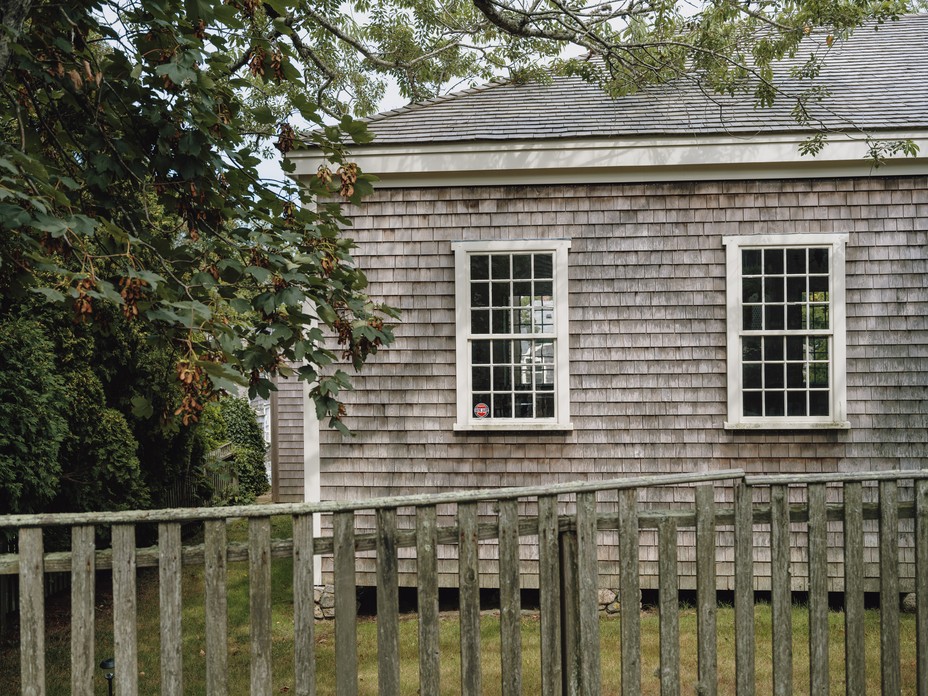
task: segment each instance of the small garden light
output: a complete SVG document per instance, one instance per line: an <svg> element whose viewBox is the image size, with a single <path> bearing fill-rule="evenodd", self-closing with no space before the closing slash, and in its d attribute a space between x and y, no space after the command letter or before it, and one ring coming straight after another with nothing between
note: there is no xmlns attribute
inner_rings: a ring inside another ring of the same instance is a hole
<svg viewBox="0 0 928 696"><path fill-rule="evenodd" d="M101 661L100 666L101 669L106 670L105 677L108 683L108 692L109 696L113 696L113 681L114 675L113 671L115 664L114 658L110 657Z"/></svg>

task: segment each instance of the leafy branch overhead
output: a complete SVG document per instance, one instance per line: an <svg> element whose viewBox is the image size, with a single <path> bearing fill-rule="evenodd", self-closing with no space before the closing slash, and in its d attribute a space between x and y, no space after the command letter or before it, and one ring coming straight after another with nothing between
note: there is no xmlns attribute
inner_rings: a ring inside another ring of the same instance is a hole
<svg viewBox="0 0 928 696"><path fill-rule="evenodd" d="M299 192L294 185L261 181L255 151L269 141L284 153L294 145L294 129L271 108L264 86L300 81L297 57L282 44L259 43L253 35L253 15L261 6L141 1L132 3L23 3L18 26L8 27L2 80L3 142L0 151L0 284L4 313L36 296L71 307L73 320L106 328L101 305L118 304L126 321L144 323L152 341L172 345L177 352L176 376L186 394L176 414L186 422L196 420L206 401L237 383L250 384L253 393L268 394L271 375L287 372L288 362L306 363L302 376L311 378L345 352L356 367L391 337L383 321L392 314L366 297L364 275L352 262L339 200L355 205L371 188L370 180L345 159L341 139L365 140L365 126L346 116L324 127L317 104L296 90L287 97L290 112L320 129L312 138L330 157L334 174ZM337 392L348 384L344 373L329 371L316 388L323 413L338 418ZM325 325L340 335L340 350L326 344Z"/></svg>
<svg viewBox="0 0 928 696"><path fill-rule="evenodd" d="M255 6L253 29L267 42L288 42L305 67L302 76L322 109L333 115L351 110L361 116L372 114L390 76L409 101L419 101L440 95L465 82L484 81L506 72L516 80L545 79L554 73L579 74L617 96L633 92L645 86L680 79L699 82L708 91L742 95L762 107L782 98L794 103L797 120L810 122L808 104L828 98L814 82L831 48L847 39L863 22L884 22L924 7L922 0L863 0L853 3L836 0L801 0L797 2L716 0L699 4L677 0L581 0L567 3L557 0L356 0L342 3L278 2ZM773 74L777 61L798 55L807 62L792 76L810 85L797 93L783 93ZM822 38L811 51L807 40L811 34Z"/></svg>
<svg viewBox="0 0 928 696"><path fill-rule="evenodd" d="M300 376L314 382L318 412L339 424L338 392L350 386L347 374L333 365L344 360L357 369L392 336L385 323L394 314L367 297L365 277L353 262L342 205L357 205L372 189L372 181L349 160L344 144L367 141L366 126L350 117L374 112L391 78L410 101L432 97L464 81L484 80L507 70L517 79L545 75L544 64L597 81L615 95L694 73L711 89L731 93L745 91L760 105L779 97L771 78L773 62L794 52L805 34L824 30L830 47L867 19L886 20L909 9L902 0L768 2L717 0L694 7L669 0L578 1L544 0L182 0L8 0L0 11L0 128L0 315L38 300L69 307L74 321L107 331L101 305L117 305L124 321L144 326L149 340L176 350L175 375L185 394L177 415L188 423L196 419L208 399L239 382L266 396L273 376L298 363ZM301 190L285 182L262 181L257 170L263 155L290 152L305 129L330 162ZM561 58L571 45L602 58L587 63ZM912 149L908 144L874 143L882 157ZM151 406L141 396L133 401L139 414ZM796 118L808 117L800 102ZM804 69L813 78L814 59Z"/></svg>

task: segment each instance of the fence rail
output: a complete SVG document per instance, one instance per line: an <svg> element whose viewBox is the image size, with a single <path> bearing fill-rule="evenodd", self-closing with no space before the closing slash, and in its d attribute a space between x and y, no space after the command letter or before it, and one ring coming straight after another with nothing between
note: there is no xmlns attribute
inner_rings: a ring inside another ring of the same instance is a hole
<svg viewBox="0 0 928 696"><path fill-rule="evenodd" d="M380 694L399 694L398 625L399 548L415 549L419 626L419 693L441 694L438 630L438 545L457 547L462 694L481 694L483 674L480 647L480 547L487 542L497 545L503 695L521 694L520 553L528 538L537 544L542 693L598 694L601 689L597 551L604 532L617 533L619 597L625 610L620 613L621 657L619 664L623 696L641 693L639 533L654 528L658 539L661 694L680 694L678 603L678 532L689 528L695 533L697 639L699 694L718 693L716 533L719 527L734 527L736 693L755 694L754 542L758 524L770 529L773 694L790 694L794 688L790 537L797 524L807 533L810 693L828 693L828 524L841 525L843 536L846 693L864 693L864 522L876 519L879 528L881 693L901 693L899 535L914 544L918 696L928 696L928 471L798 476L748 476L736 471L648 477L339 503L0 517L0 529L18 529L19 553L0 556L0 575L19 575L22 694L45 694L44 575L51 571L72 573L72 694L93 694L94 648L94 581L97 570L113 571L115 680L119 694L137 694L136 575L140 567L159 567L162 693L183 694L181 643L181 567L196 564L204 565L207 689L210 694L227 694L227 566L234 561L248 562L251 639L251 694L271 694L271 563L273 558L293 558L294 616L294 693L315 694L314 619L315 556L332 555L335 592L336 689L340 696L359 693L355 595L358 553L372 550L376 556L378 667ZM658 511L642 507L638 493L650 487L696 485L695 502L684 509ZM43 527L71 527L72 551L44 553ZM271 540L270 516L292 515L293 539ZM181 545L181 523L203 523L204 544L186 547ZM157 523L158 546L136 549L136 525ZM248 519L248 543L228 543L225 520ZM331 536L314 536L314 518L331 514ZM111 549L95 549L96 528L111 528ZM374 532L357 531L358 512L375 514ZM731 507L718 507L715 486L734 489ZM400 509L413 510L416 527L402 530L396 520ZM441 525L437 507L454 507L454 524ZM864 503L864 484L876 483L879 502ZM804 489L803 504L790 503L790 490ZM826 493L840 489L841 502L827 502ZM901 531L900 520L912 520L913 532ZM913 500L900 502L900 482Z"/></svg>

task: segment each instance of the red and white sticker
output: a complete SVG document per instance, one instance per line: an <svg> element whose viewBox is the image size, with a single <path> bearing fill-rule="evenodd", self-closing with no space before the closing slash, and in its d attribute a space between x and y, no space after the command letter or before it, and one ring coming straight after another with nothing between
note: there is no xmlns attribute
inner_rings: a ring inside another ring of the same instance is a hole
<svg viewBox="0 0 928 696"><path fill-rule="evenodd" d="M486 418L489 414L489 406L482 402L475 405L474 410L474 415L478 418Z"/></svg>

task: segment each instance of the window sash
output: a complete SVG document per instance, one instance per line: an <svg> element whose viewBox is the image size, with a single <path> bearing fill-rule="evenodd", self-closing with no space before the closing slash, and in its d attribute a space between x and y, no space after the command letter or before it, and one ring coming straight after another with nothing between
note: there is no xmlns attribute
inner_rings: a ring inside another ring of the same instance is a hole
<svg viewBox="0 0 928 696"><path fill-rule="evenodd" d="M524 429L570 429L569 410L567 336L567 240L507 242L454 242L455 256L457 339L457 430Z"/></svg>
<svg viewBox="0 0 928 696"><path fill-rule="evenodd" d="M722 241L727 246L728 347L728 427L839 427L849 427L846 420L844 248L848 237L844 235L781 235L729 237ZM827 274L813 262L811 250L827 250L828 261ZM787 260L781 266L767 263L766 250ZM746 308L760 313L751 321L745 316ZM773 350L768 354L768 343Z"/></svg>

